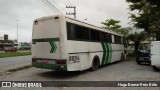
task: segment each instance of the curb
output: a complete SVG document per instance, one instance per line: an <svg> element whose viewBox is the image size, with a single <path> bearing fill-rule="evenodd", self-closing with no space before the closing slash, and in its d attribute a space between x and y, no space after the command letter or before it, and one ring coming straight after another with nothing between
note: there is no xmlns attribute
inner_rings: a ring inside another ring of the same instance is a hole
<svg viewBox="0 0 160 90"><path fill-rule="evenodd" d="M1 68L0 71L0 76L4 76L12 73L13 72L14 72L25 69L32 67L30 60L29 62L25 62L13 64L1 67L0 68Z"/></svg>

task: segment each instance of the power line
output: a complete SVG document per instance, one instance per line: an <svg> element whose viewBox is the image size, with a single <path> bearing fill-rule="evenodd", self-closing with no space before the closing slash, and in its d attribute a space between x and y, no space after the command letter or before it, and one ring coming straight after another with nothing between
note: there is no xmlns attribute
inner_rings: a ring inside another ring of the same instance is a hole
<svg viewBox="0 0 160 90"><path fill-rule="evenodd" d="M56 0L60 3L64 5L63 6L65 7L66 10L66 6L67 6L63 0ZM71 12L73 12L69 9L65 12L67 12L67 11Z"/></svg>
<svg viewBox="0 0 160 90"><path fill-rule="evenodd" d="M57 2L62 3L60 4L66 7L65 2L64 4L62 0L57 0Z"/></svg>
<svg viewBox="0 0 160 90"><path fill-rule="evenodd" d="M48 1L50 0L46 0L46 1L49 5L55 9L61 14L63 13L55 6L50 2Z"/></svg>
<svg viewBox="0 0 160 90"><path fill-rule="evenodd" d="M63 2L67 4L68 5L72 5L68 2L66 1L68 0L60 0Z"/></svg>
<svg viewBox="0 0 160 90"><path fill-rule="evenodd" d="M46 13L51 14L52 14L51 10L52 11L48 6L45 6L47 5L41 2L42 1L37 0L37 2L41 4L43 7L44 9L44 7L48 9L47 11L49 11ZM54 12L55 14L55 11Z"/></svg>
<svg viewBox="0 0 160 90"><path fill-rule="evenodd" d="M76 7L72 5L73 6L69 6L71 5L71 2L68 0L41 0L41 3L42 1L44 5L45 3L45 7L46 6L52 10L56 13L59 14L63 14L64 16L63 12L66 12L66 16L67 15L74 15L74 18L76 18ZM70 10L72 9L69 9L66 11L66 8L73 8L74 9L74 13L73 11ZM65 4L70 4L68 6ZM68 10L69 12L68 14L67 12ZM64 9L63 7L64 5Z"/></svg>
<svg viewBox="0 0 160 90"><path fill-rule="evenodd" d="M56 13L59 14L58 12L46 3L45 1L41 0L43 3Z"/></svg>
<svg viewBox="0 0 160 90"><path fill-rule="evenodd" d="M56 1L62 4L60 5L63 5L66 10L66 6L67 6L64 2L63 0L58 0ZM72 12L70 9L68 10L71 12Z"/></svg>
<svg viewBox="0 0 160 90"><path fill-rule="evenodd" d="M59 5L59 3L54 0L51 0L51 2L57 4L58 7L61 7L59 8L65 12L67 11L62 7Z"/></svg>
<svg viewBox="0 0 160 90"><path fill-rule="evenodd" d="M62 14L61 10L60 12L59 10L60 9L58 9L51 3L47 0L40 0L42 1L49 7L53 10L58 14Z"/></svg>
<svg viewBox="0 0 160 90"><path fill-rule="evenodd" d="M66 0L70 3L69 4L73 6L73 4L69 1L71 0Z"/></svg>

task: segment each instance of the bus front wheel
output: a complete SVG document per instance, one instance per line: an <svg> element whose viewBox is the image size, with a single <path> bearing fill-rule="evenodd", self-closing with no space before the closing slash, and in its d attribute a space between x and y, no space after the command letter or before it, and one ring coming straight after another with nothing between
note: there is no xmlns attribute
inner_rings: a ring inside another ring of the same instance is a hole
<svg viewBox="0 0 160 90"><path fill-rule="evenodd" d="M97 70L98 69L100 65L100 61L98 56L95 56L93 60L92 61L92 65L90 69L93 71Z"/></svg>
<svg viewBox="0 0 160 90"><path fill-rule="evenodd" d="M125 56L122 52L121 55L120 61L124 61L125 60Z"/></svg>

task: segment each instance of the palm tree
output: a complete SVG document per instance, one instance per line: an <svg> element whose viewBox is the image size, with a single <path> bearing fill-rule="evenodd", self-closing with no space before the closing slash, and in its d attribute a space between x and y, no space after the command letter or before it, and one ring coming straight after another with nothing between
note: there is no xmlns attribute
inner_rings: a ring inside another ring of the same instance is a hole
<svg viewBox="0 0 160 90"><path fill-rule="evenodd" d="M134 34L129 34L127 37L127 41L130 42L130 41L134 42L135 48L135 53L136 55L141 42L146 40L148 38L148 34L144 31L140 33L135 32ZM128 44L129 44L129 43L128 42Z"/></svg>

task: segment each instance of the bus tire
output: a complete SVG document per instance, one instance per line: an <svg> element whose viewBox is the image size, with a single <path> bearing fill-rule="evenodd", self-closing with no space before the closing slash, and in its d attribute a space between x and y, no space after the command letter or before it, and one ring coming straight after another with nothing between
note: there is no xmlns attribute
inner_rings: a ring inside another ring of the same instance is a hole
<svg viewBox="0 0 160 90"><path fill-rule="evenodd" d="M155 66L152 66L155 71L159 71L160 69Z"/></svg>
<svg viewBox="0 0 160 90"><path fill-rule="evenodd" d="M143 64L141 62L136 60L136 63L139 65Z"/></svg>
<svg viewBox="0 0 160 90"><path fill-rule="evenodd" d="M121 54L121 58L120 61L124 61L125 60L125 56L122 52Z"/></svg>
<svg viewBox="0 0 160 90"><path fill-rule="evenodd" d="M100 65L100 61L98 56L95 56L92 61L92 64L90 69L93 71L97 70L98 69Z"/></svg>

